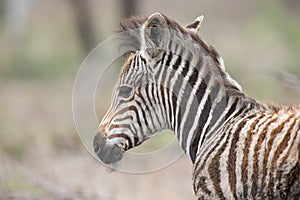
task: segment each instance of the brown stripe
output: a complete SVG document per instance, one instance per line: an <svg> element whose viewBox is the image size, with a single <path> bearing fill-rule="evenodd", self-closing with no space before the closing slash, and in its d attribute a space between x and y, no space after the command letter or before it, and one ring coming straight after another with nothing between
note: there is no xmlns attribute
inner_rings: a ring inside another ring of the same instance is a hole
<svg viewBox="0 0 300 200"><path fill-rule="evenodd" d="M200 176L199 175L202 170L203 170L206 165L206 163L209 157L215 149L219 143L219 142L224 138L220 135L224 133L223 132L221 130L219 139L215 144L213 148L211 148L211 149L206 155L206 156L203 160L202 164L200 166L201 159L196 162L195 165L194 170L195 168L194 173L194 177ZM195 193L197 190L198 192L198 190L201 186L199 183L196 187ZM210 193L209 189L207 189L209 192Z"/></svg>
<svg viewBox="0 0 300 200"><path fill-rule="evenodd" d="M281 163L280 163L278 168L281 169L286 161L289 155L292 155L290 154L292 147L293 147L298 135L299 130L300 132L300 127L298 127L294 136L291 140L292 141L287 152L283 158ZM283 174L282 174L280 170L278 170L277 175L277 179L281 179ZM300 144L298 144L298 152L300 152L300 148ZM300 163L300 153L298 155L298 160Z"/></svg>
<svg viewBox="0 0 300 200"><path fill-rule="evenodd" d="M119 128L127 129L131 131L132 132L133 132L131 128L130 124L118 124L120 125L116 124L111 124L108 129L108 131L111 131L112 129Z"/></svg>
<svg viewBox="0 0 300 200"><path fill-rule="evenodd" d="M282 142L278 145L273 157L272 161L271 162L271 169L270 167L271 176L269 181L268 188L269 191L273 191L274 184L275 168L276 161L277 161L280 155L283 151L284 149L288 147L288 141L290 140L291 132L294 127L297 120L298 119L294 119L292 123L288 129L285 136L284 137Z"/></svg>
<svg viewBox="0 0 300 200"><path fill-rule="evenodd" d="M239 135L242 134L241 131L242 129L248 121L252 118L256 116L256 114L254 114L247 117L247 118L243 120L243 122L238 125L238 127L233 134L233 138L231 144L229 152L228 163L227 170L228 168L229 178L229 182L231 190L232 193L235 199L237 199L236 190L236 151L236 145L239 140Z"/></svg>
<svg viewBox="0 0 300 200"><path fill-rule="evenodd" d="M204 167L206 164L207 160L212 153L218 145L219 143L223 138L221 134L223 134L225 133L221 131L220 134L219 140L215 143L215 146L211 148L211 149L204 159L203 160L203 161L200 167L199 167L201 159L200 161L199 159L199 162L196 162L195 166L195 170L197 174L204 169Z"/></svg>
<svg viewBox="0 0 300 200"><path fill-rule="evenodd" d="M293 147L295 142L298 135L299 130L300 132L300 128L299 126L298 130L297 130L295 135L292 140L292 144L289 146L289 150L288 151L282 159L282 161L279 165L279 168L282 168L285 162L289 156L291 152L292 147ZM300 160L300 153L299 154L299 156L298 160ZM298 144L298 148L299 148L300 148L300 144ZM300 149L298 149L298 151L299 153L300 151Z"/></svg>
<svg viewBox="0 0 300 200"><path fill-rule="evenodd" d="M283 158L281 163L279 164L279 168L282 168L285 162L290 154L292 148L296 140L297 136L299 136L300 134L300 126L299 126L294 137L293 137L291 145L289 145L289 148L286 154ZM298 150L299 154L298 153L299 157L298 159L300 163L300 149L299 149ZM298 148L300 148L300 143L298 147Z"/></svg>
<svg viewBox="0 0 300 200"><path fill-rule="evenodd" d="M118 116L119 116L129 111L136 111L136 110L135 106L128 106L130 107L125 107L118 111L119 112L113 113L115 114L108 119L112 120Z"/></svg>
<svg viewBox="0 0 300 200"><path fill-rule="evenodd" d="M215 144L213 148L211 148L211 149L207 155L203 160L204 160L198 171L201 171L204 167L208 158L212 153L218 145L221 140L223 139L223 136L220 134L226 134L224 133L225 128L223 128L219 130L219 135L220 133L219 140L216 142L215 140ZM230 104L230 111L233 107L234 109L233 109L231 114L232 114L234 110L235 108L236 110L236 105L238 104L238 100L235 100L231 106ZM195 169L197 169L199 164L201 163L199 162L197 162L195 166ZM243 110L241 109L240 109L238 112L240 115ZM232 121L228 121L227 124L233 123L232 122ZM231 115L230 115L226 117L226 120L231 116ZM225 127L228 128L228 127L229 126ZM226 126L225 124L224 127Z"/></svg>
<svg viewBox="0 0 300 200"><path fill-rule="evenodd" d="M267 183L265 181L267 174L268 170L269 171L267 167L268 159L269 155L271 151L273 142L276 137L283 129L286 124L295 114L292 114L286 119L282 122L281 123L281 124L271 131L269 140L267 144L266 151L265 156L264 154L263 167L262 185L261 189L264 189ZM272 197L273 195L272 190L269 190L268 194L269 195ZM269 192L270 192L272 193L269 194Z"/></svg>
<svg viewBox="0 0 300 200"><path fill-rule="evenodd" d="M207 187L206 181L205 177L201 176L200 178L199 176L199 180L198 185L195 185L194 183L194 190L195 192L199 190L200 189L201 189L201 193L205 193L209 195L211 194L211 192Z"/></svg>
<svg viewBox="0 0 300 200"><path fill-rule="evenodd" d="M129 148L133 147L132 146L132 142L129 136L125 134L121 133L122 134L113 134L109 136L108 135L108 139L113 139L114 138L121 137L127 140L129 145L128 149Z"/></svg>
<svg viewBox="0 0 300 200"><path fill-rule="evenodd" d="M253 136L255 133L253 132L256 127L256 126L260 120L265 116L263 115L261 115L251 124L249 129L247 133L247 137L245 141L245 145L243 155L244 155L242 163L242 181L244 198L247 198L248 187L247 182L248 176L247 178L248 166L248 162L249 150L253 137ZM267 121L271 116L266 119Z"/></svg>
<svg viewBox="0 0 300 200"><path fill-rule="evenodd" d="M266 124L265 124L264 128L261 133L258 137L259 137L257 143L254 148L254 152L253 167L253 173L251 177L252 183L251 193L254 198L258 192L259 192L257 184L258 176L259 176L258 171L258 161L259 151L263 142L265 141L266 133L271 123L272 123L278 119L278 116L275 117L275 118L271 120Z"/></svg>
<svg viewBox="0 0 300 200"><path fill-rule="evenodd" d="M221 179L221 175L219 167L220 167L220 159L221 155L224 151L228 143L229 137L232 130L232 128L227 132L227 136L226 139L224 143L218 150L216 154L211 161L209 165L208 171L212 181L213 181L214 188L216 192L220 199L225 199L225 197L220 186Z"/></svg>

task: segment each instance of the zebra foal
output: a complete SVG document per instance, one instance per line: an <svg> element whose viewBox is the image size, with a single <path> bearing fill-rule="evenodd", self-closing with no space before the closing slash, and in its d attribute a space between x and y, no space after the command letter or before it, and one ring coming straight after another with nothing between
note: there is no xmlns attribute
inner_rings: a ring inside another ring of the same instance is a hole
<svg viewBox="0 0 300 200"><path fill-rule="evenodd" d="M175 133L181 146L193 163L193 185L195 193L198 199L300 199L300 109L291 107L278 107L265 105L245 95L240 86L225 70L222 59L214 48L202 40L197 34L204 17L199 17L191 24L184 27L160 13L155 13L144 19L133 18L123 22L120 29L122 45L130 48L131 52L123 67L114 92L114 96L111 106L99 125L99 130L94 139L94 151L104 163L113 163L121 160L125 151L139 145L155 133L165 129L170 129Z"/></svg>

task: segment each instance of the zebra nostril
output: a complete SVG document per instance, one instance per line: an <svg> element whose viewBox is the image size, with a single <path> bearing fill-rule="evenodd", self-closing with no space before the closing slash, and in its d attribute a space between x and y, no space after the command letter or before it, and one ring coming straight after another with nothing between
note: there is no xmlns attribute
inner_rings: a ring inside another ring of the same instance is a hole
<svg viewBox="0 0 300 200"><path fill-rule="evenodd" d="M94 147L94 151L97 155L101 150L101 147L102 149L105 145L105 139L102 134L101 132L99 133L97 133L94 138L93 147Z"/></svg>
<svg viewBox="0 0 300 200"><path fill-rule="evenodd" d="M99 152L100 148L98 144L94 144L94 151L97 155Z"/></svg>

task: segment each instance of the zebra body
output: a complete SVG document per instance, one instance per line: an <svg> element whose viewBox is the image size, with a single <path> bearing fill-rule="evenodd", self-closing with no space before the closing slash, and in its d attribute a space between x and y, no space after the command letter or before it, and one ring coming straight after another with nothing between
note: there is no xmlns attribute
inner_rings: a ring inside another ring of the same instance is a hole
<svg viewBox="0 0 300 200"><path fill-rule="evenodd" d="M195 192L200 199L299 199L300 175L299 157L300 147L299 143L300 139L300 112L288 109L283 109L278 111L259 110L243 113L228 122L224 127L220 128L218 132L211 140L207 142L206 148L200 150L198 154L194 167L193 179Z"/></svg>
<svg viewBox="0 0 300 200"><path fill-rule="evenodd" d="M121 24L120 36L122 43L121 47L129 48L131 52L123 68L114 93L114 97L111 107L99 125L99 131L96 135L94 141L95 152L104 163L113 163L122 159L124 151L139 145L152 135L164 129L170 129L174 131L182 148L189 156L194 164L193 181L195 194L200 199L236 199L287 198L296 199L300 197L300 108L282 108L265 105L245 95L242 91L240 85L227 74L222 60L214 48L206 43L197 36L203 17L199 17L191 24L186 27L182 27L174 21L159 13L155 13L147 19L131 19Z"/></svg>

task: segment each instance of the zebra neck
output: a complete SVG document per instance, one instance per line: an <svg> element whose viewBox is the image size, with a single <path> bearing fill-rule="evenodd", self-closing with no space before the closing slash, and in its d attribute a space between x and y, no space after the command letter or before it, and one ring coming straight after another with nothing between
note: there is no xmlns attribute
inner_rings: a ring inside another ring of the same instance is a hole
<svg viewBox="0 0 300 200"><path fill-rule="evenodd" d="M179 111L175 120L177 123L174 128L174 131L182 148L190 157L192 162L195 162L196 155L203 145L218 132L217 130L223 127L229 119L236 117L241 114L257 107L258 103L254 100L245 96L242 92L235 87L225 85L221 82L215 80L207 74L199 84L196 90L191 88L186 87L181 100L176 104L179 105ZM191 95L184 95L189 94Z"/></svg>
<svg viewBox="0 0 300 200"><path fill-rule="evenodd" d="M197 153L199 153L206 144L209 144L209 141L214 139L214 135L215 136L220 133L220 130L229 123L235 119L239 117L245 113L251 112L255 110L261 109L265 109L264 105L263 105L252 99L245 96L226 96L223 98L212 100L210 105L208 102L208 105L203 107L201 111L200 117L196 116L195 119L198 119L197 124L195 129L186 130L185 132L181 132L180 135L182 135L181 146L189 156L192 162L194 163L196 158ZM201 109L201 105L200 105L198 109Z"/></svg>
<svg viewBox="0 0 300 200"><path fill-rule="evenodd" d="M160 88L160 96L162 108L164 111L167 127L174 131L182 148L191 158L194 163L198 150L212 133L225 122L230 115L230 113L235 111L233 106L239 102L231 103L235 99L240 99L245 97L241 90L239 85L226 73L221 58L213 59L206 54L184 51L181 48L181 52L175 54L171 52L164 53L161 60L156 68L156 80Z"/></svg>

